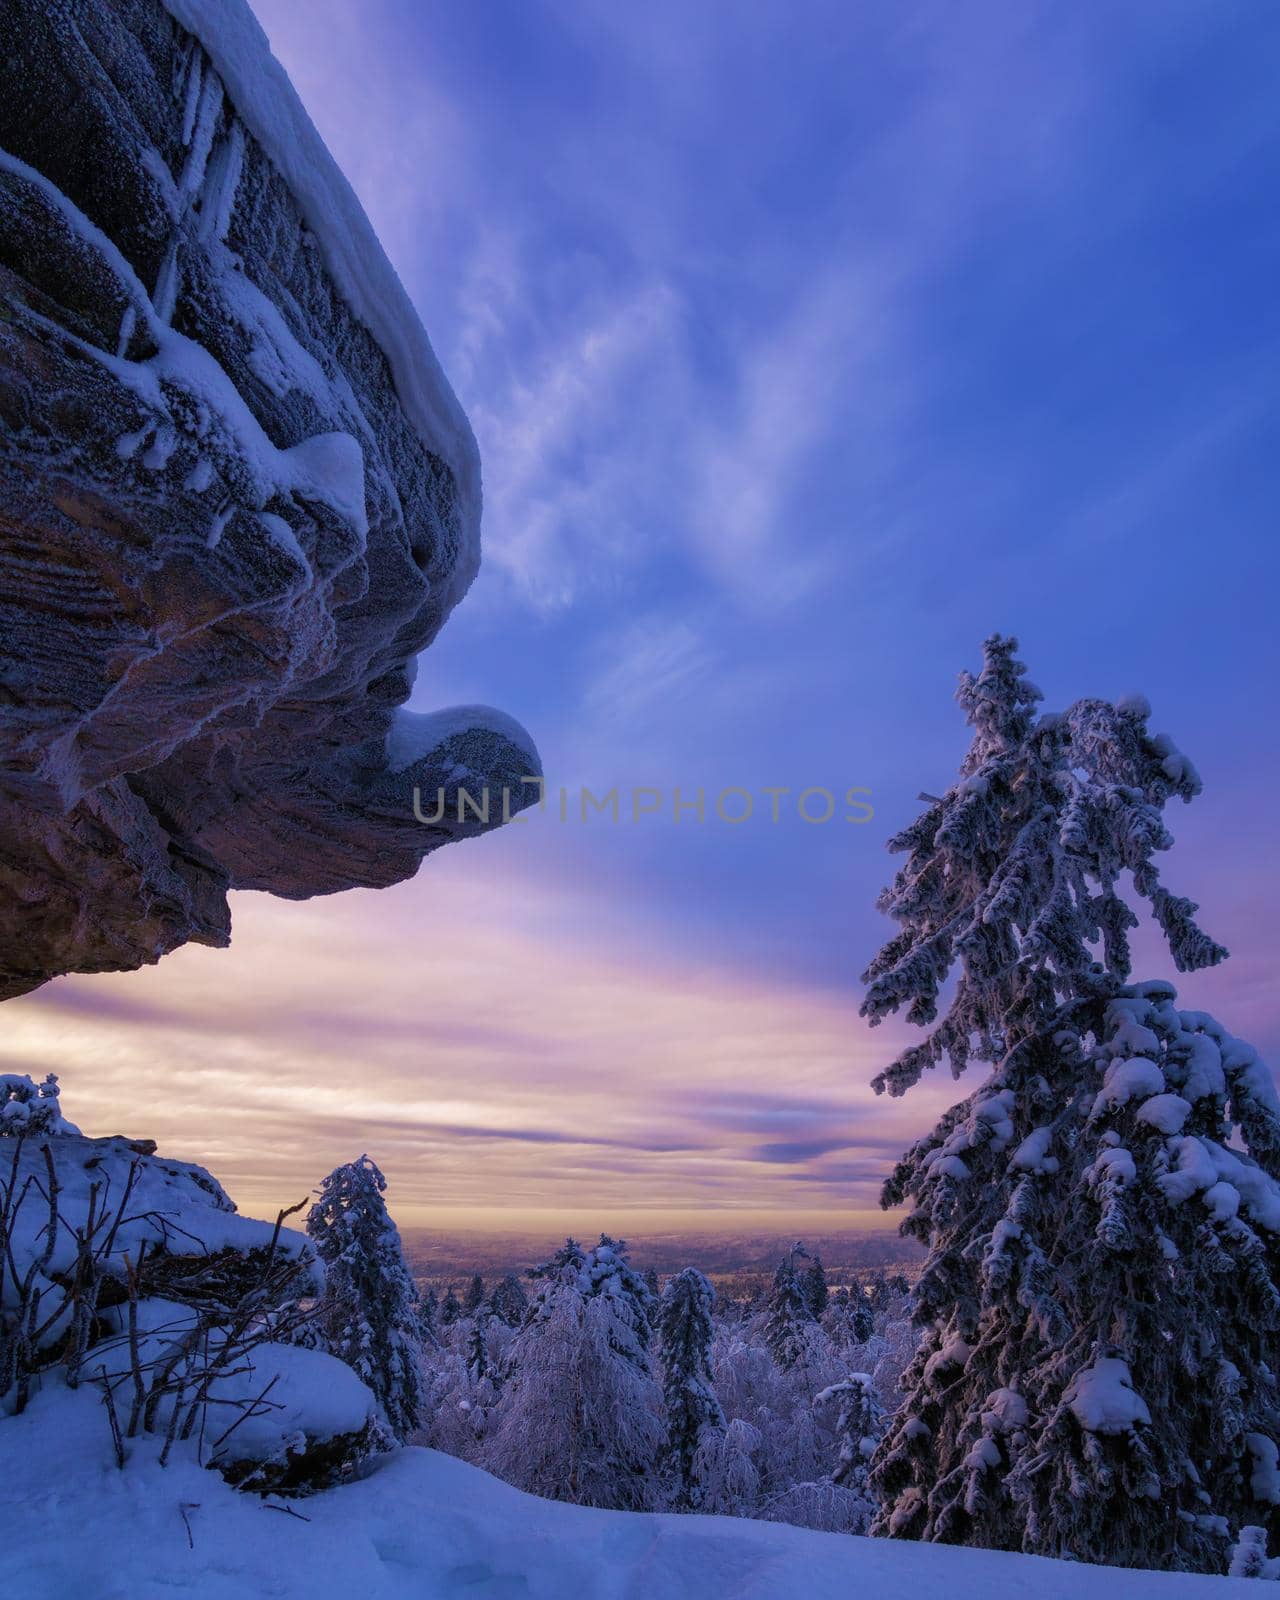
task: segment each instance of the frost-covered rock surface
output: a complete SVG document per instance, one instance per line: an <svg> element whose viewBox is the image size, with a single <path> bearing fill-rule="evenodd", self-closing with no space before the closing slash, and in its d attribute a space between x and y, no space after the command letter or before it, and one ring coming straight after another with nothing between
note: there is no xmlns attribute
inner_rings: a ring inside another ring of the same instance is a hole
<svg viewBox="0 0 1280 1600"><path fill-rule="evenodd" d="M93 0L43 7L0 1L0 468L0 998L62 972L133 968L190 939L219 946L229 940L228 887L258 888L293 898L402 880L437 845L483 829L535 798L536 750L518 725L483 708L396 723L414 668L478 566L479 470L473 437L397 279L242 0ZM458 817L458 788L492 791L489 823Z"/></svg>
<svg viewBox="0 0 1280 1600"><path fill-rule="evenodd" d="M0 1420L0 1511L7 1534L0 1544L0 1593L30 1600L63 1600L74 1593L105 1600L159 1600L179 1592L203 1600L237 1600L269 1594L277 1600L322 1600L360 1595L372 1600L565 1600L850 1600L916 1600L923 1594L966 1600L1034 1595L1035 1600L1084 1600L1102 1588L1115 1600L1229 1600L1255 1593L1248 1580L1114 1570L985 1551L820 1533L733 1518L601 1512L532 1498L451 1457L413 1447L376 1459L362 1479L291 1504L306 1519L282 1513L280 1500L237 1493L182 1450L162 1469L154 1440L139 1441L122 1471L114 1463L100 1407L83 1393L39 1397L22 1417Z"/></svg>

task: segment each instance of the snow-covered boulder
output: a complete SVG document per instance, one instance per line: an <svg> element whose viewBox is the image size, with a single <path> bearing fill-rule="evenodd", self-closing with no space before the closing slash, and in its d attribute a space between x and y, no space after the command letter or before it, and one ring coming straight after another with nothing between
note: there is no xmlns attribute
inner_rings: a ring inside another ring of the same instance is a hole
<svg viewBox="0 0 1280 1600"><path fill-rule="evenodd" d="M537 752L520 726L482 707L396 724L415 662L468 587L479 561L480 473L474 440L406 295L242 0L86 0L74 6L19 6L0 61L0 817L0 997L29 989L57 972L134 968L190 939L219 946L229 940L228 887L251 887L293 898L400 881L437 845L489 828L536 798ZM487 821L457 798L490 791Z"/></svg>
<svg viewBox="0 0 1280 1600"><path fill-rule="evenodd" d="M213 1385L209 1408L228 1419L225 1435L212 1443L207 1464L217 1469L232 1486L260 1493L310 1493L338 1481L381 1440L373 1394L348 1365L324 1353L294 1346L268 1343L255 1348L242 1371Z"/></svg>
<svg viewBox="0 0 1280 1600"><path fill-rule="evenodd" d="M71 1132L0 1139L0 1193L13 1196L4 1211L9 1246L8 1273L0 1279L0 1295L35 1261L42 1262L41 1273L51 1284L74 1273L77 1260L77 1232L94 1227L106 1276L124 1282L127 1261L142 1272L151 1292L158 1293L199 1265L201 1298L233 1293L239 1279L272 1251L306 1266L305 1288L313 1293L323 1280L304 1233L240 1215L219 1182L201 1166L157 1156L153 1142L117 1136L95 1139ZM49 1242L50 1195L56 1203L57 1225Z"/></svg>
<svg viewBox="0 0 1280 1600"><path fill-rule="evenodd" d="M216 1179L198 1165L157 1157L152 1141L83 1137L59 1114L56 1078L38 1087L13 1074L0 1081L10 1106L37 1107L24 1118L0 1119L0 1414L18 1417L39 1401L61 1407L58 1396L87 1395L120 1465L146 1440L189 1443L199 1463L216 1469L234 1486L262 1493L309 1493L337 1481L387 1439L373 1393L349 1366L329 1355L293 1343L324 1284L324 1269L305 1233L240 1215Z"/></svg>

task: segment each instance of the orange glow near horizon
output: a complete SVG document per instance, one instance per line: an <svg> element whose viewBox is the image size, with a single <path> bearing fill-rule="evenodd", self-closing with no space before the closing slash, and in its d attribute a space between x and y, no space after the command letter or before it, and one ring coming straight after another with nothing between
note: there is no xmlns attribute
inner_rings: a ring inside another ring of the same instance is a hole
<svg viewBox="0 0 1280 1600"><path fill-rule="evenodd" d="M896 1042L887 1029L872 1035L856 1015L856 999L781 983L764 986L715 965L654 957L652 936L629 946L590 926L591 902L544 883L496 878L461 851L436 858L418 879L397 888L290 905L256 894L235 897L236 936L229 952L186 947L141 973L65 978L6 1006L5 1070L60 1074L66 1114L86 1131L156 1138L163 1152L208 1166L245 1210L266 1215L305 1196L332 1166L368 1150L388 1176L391 1209L402 1226L542 1232L885 1228L893 1222L876 1208L879 1185L897 1153L956 1093L949 1082L903 1103L875 1099L867 1082Z"/></svg>

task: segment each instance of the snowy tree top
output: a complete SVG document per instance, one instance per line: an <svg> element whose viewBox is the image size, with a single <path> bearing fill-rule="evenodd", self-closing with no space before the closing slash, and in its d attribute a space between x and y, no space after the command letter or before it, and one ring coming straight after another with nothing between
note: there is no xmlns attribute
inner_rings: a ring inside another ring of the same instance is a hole
<svg viewBox="0 0 1280 1600"><path fill-rule="evenodd" d="M64 1118L60 1109L58 1077L49 1073L39 1085L28 1076L21 1074L0 1074L0 1134L78 1134L80 1130Z"/></svg>
<svg viewBox="0 0 1280 1600"><path fill-rule="evenodd" d="M958 1077L972 1055L991 1061L1046 1023L1063 999L1114 992L1130 975L1129 931L1139 923L1120 886L1126 873L1164 933L1180 972L1214 965L1228 954L1194 922L1195 904L1166 890L1152 857L1174 842L1160 815L1169 799L1192 800L1201 790L1199 774L1168 737L1148 731L1149 705L1140 697L1079 700L1064 713L1035 715L1042 694L1026 677L1014 639L996 635L985 642L982 670L961 674L956 696L975 734L957 781L888 845L908 858L877 905L902 926L863 974L868 988L861 1012L873 1026L905 1007L909 1022L934 1029L874 1080L876 1091L900 1095L945 1056ZM960 972L950 1007L938 1023L939 994L958 960Z"/></svg>

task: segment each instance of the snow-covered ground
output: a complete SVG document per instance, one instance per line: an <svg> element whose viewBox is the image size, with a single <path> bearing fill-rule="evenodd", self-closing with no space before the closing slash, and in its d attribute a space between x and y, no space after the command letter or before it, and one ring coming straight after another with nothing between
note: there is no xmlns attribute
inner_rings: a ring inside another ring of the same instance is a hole
<svg viewBox="0 0 1280 1600"><path fill-rule="evenodd" d="M732 1519L594 1511L532 1498L449 1456L413 1447L379 1458L362 1480L298 1501L233 1491L185 1445L165 1468L157 1465L158 1439L132 1440L125 1470L114 1464L107 1423L96 1393L51 1390L36 1396L25 1414L0 1420L0 1595L11 1600L170 1600L176 1593L206 1600L517 1600L918 1600L925 1595L955 1600L1080 1600L1103 1591L1110 1600L1187 1600L1255 1594L1249 1581L1114 1570L957 1548L807 1532L782 1525Z"/></svg>

